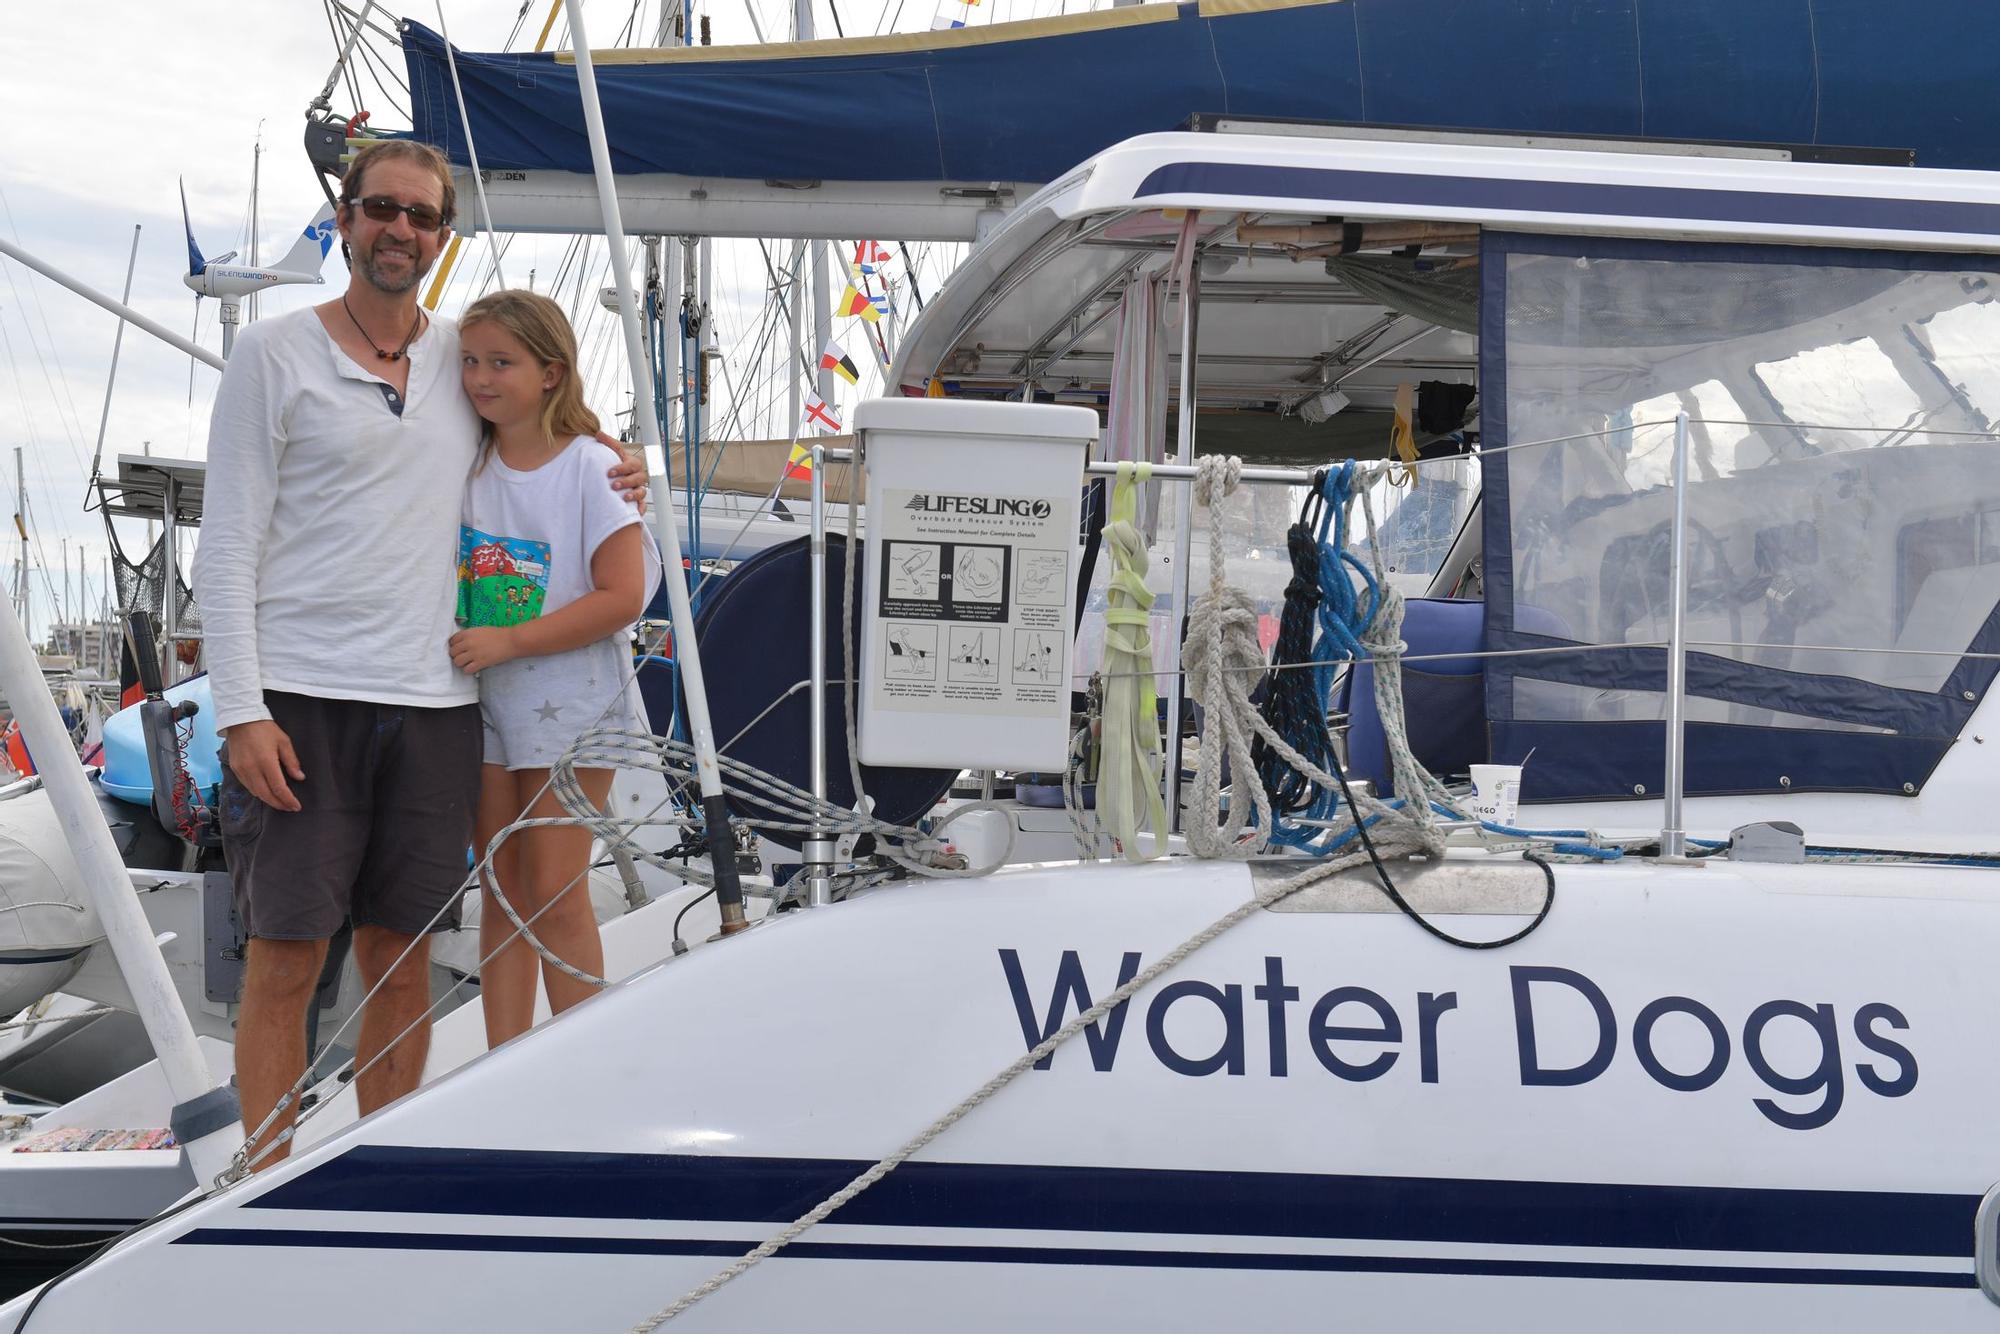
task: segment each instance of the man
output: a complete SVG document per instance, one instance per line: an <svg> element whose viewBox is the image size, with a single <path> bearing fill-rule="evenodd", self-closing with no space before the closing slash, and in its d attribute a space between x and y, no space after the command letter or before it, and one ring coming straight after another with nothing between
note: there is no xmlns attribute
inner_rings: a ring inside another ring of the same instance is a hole
<svg viewBox="0 0 2000 1334"><path fill-rule="evenodd" d="M428 931L455 926L457 894L464 880L482 756L476 681L451 665L460 495L480 439L480 423L461 388L457 330L418 307L418 286L448 240L456 195L445 159L426 145L392 140L362 150L342 180L338 227L350 256L350 281L339 299L248 326L238 340L212 409L204 530L193 567L203 613L217 727L226 740L220 823L240 914L250 938L237 1032L236 1069L246 1128L254 1132L306 1069L305 1022L332 936L351 918L354 956L364 985L372 991L356 1037L357 1093L363 1115L415 1088L429 1049ZM613 472L614 485L642 495L644 465L632 460ZM253 1155L292 1122L290 1108L252 1148Z"/></svg>

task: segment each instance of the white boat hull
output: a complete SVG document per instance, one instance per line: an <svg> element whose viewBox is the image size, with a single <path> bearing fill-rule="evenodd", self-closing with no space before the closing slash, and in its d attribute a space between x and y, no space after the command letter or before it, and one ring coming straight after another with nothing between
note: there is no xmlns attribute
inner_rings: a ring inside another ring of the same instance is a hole
<svg viewBox="0 0 2000 1334"><path fill-rule="evenodd" d="M1999 1080L1978 1016L1993 1012L2000 913L1990 872L1898 867L1560 867L1561 897L1539 933L1497 952L1452 951L1353 889L1258 913L1136 996L1117 1030L1067 1044L836 1215L675 1322L694 1329L1014 1330L1031 1321L1094 1329L1607 1329L1987 1330L2000 1315L1973 1283L1973 1209L2000 1172L1986 1132ZM977 883L903 886L785 919L649 971L264 1174L138 1234L52 1291L28 1329L265 1330L278 1318L315 1328L623 1329L666 1306L959 1103L1046 1029L1064 960L1095 996L1245 899L1249 874L1240 866L1180 863L1169 868L1024 868ZM1539 900L1539 876L1476 861L1510 914ZM1500 936L1518 916L1446 917L1466 935Z"/></svg>

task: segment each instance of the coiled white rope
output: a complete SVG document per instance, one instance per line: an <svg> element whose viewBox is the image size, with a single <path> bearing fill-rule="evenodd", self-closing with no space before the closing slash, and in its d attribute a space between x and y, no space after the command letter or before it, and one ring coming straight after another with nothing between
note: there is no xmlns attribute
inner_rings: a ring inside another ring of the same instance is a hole
<svg viewBox="0 0 2000 1334"><path fill-rule="evenodd" d="M1257 612L1245 595L1224 582L1219 520L1212 511L1235 489L1241 474L1241 460L1212 456L1199 459L1193 493L1196 504L1209 509L1209 589L1192 607L1184 659L1190 694L1204 710L1204 731L1186 826L1189 847L1200 857L1245 858L1264 850L1272 824L1272 810L1251 758L1251 740L1257 737L1299 773L1330 791L1341 791L1341 780L1310 762L1284 739L1252 704L1248 686L1265 657L1257 636ZM1380 817L1385 826L1373 838L1383 852L1442 854L1445 839L1421 793L1456 807L1451 796L1415 761L1404 724L1400 675L1402 599L1385 585L1384 602L1363 641L1375 663L1375 689L1398 791L1411 795L1400 808L1356 794L1368 818ZM1231 801L1221 800L1221 772L1226 757L1233 779Z"/></svg>
<svg viewBox="0 0 2000 1334"><path fill-rule="evenodd" d="M1220 546L1219 503L1234 491L1242 475L1239 458L1209 455L1198 459L1191 494L1196 505L1209 510L1209 586L1190 610L1183 659L1189 695L1203 710L1203 733L1184 828L1190 850L1204 858L1242 859L1263 851L1272 822L1272 810L1251 754L1251 737L1261 736L1292 761L1294 756L1251 704L1247 687L1266 658L1258 638L1257 610L1242 591L1226 585ZM1224 803L1220 789L1225 758L1233 778L1232 799Z"/></svg>

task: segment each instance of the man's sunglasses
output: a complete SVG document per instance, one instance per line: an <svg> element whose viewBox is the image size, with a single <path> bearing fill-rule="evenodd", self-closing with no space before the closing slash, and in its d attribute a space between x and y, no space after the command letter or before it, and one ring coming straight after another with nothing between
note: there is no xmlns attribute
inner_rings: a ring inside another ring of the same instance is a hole
<svg viewBox="0 0 2000 1334"><path fill-rule="evenodd" d="M348 202L358 207L367 218L378 223L391 223L401 214L406 214L413 228L421 232L436 232L448 219L437 209L425 204L404 205L389 197L371 196Z"/></svg>

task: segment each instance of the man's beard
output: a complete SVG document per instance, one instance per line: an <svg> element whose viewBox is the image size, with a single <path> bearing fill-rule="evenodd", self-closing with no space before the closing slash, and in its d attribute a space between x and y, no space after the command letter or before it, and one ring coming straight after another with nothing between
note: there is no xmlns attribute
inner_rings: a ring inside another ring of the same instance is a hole
<svg viewBox="0 0 2000 1334"><path fill-rule="evenodd" d="M428 266L423 263L418 252L412 248L409 268L399 275L385 272L377 266L374 249L379 248L379 242L361 257L361 269L364 279L379 291L390 294L401 294L414 288L424 275Z"/></svg>

